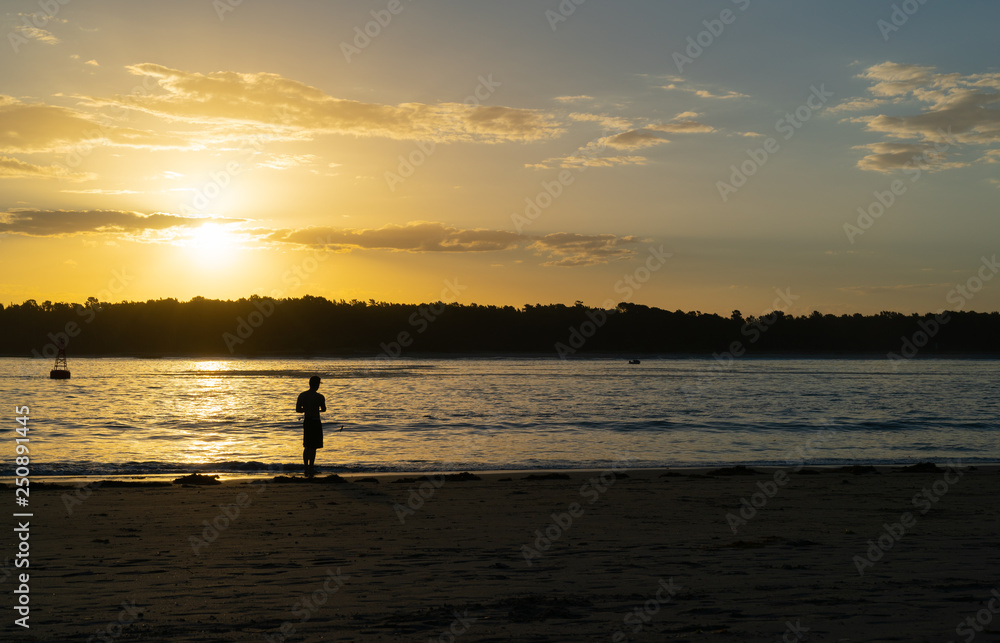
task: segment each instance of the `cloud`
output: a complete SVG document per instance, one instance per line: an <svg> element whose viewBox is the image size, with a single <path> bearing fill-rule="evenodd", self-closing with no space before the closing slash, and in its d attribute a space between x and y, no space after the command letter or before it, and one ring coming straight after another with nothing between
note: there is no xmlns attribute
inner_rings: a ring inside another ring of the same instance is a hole
<svg viewBox="0 0 1000 643"><path fill-rule="evenodd" d="M310 227L305 229L269 231L265 229L246 231L268 241L347 252L358 249L395 251L418 253L462 253L514 251L528 249L548 259L543 266L580 266L601 264L633 256L635 252L629 246L638 242L637 236L619 237L611 234L589 235L570 233L555 233L542 236L525 235L503 230L477 229L462 229L435 222L420 221L401 225L391 224L375 229L352 229L321 227Z"/></svg>
<svg viewBox="0 0 1000 643"><path fill-rule="evenodd" d="M980 162L990 164L1000 163L1000 149L988 150L983 157L978 161Z"/></svg>
<svg viewBox="0 0 1000 643"><path fill-rule="evenodd" d="M587 95L577 95L575 96L563 96L555 97L554 101L555 100L561 102L576 102L591 101L595 100L594 97Z"/></svg>
<svg viewBox="0 0 1000 643"><path fill-rule="evenodd" d="M0 156L0 179L5 178L58 178L77 181L96 178L91 174L69 172L57 166L40 166L21 161L17 159L5 156Z"/></svg>
<svg viewBox="0 0 1000 643"><path fill-rule="evenodd" d="M35 40L44 44L53 45L57 44L61 42L55 35L48 31L43 29L31 26L22 25L15 27L15 31L25 38Z"/></svg>
<svg viewBox="0 0 1000 643"><path fill-rule="evenodd" d="M191 228L213 221L220 221L209 217L186 217L164 213L144 214L128 211L104 210L71 211L65 210L15 210L0 214L0 233L45 237L84 234L117 233L141 238L146 232L160 232L175 228ZM239 222L239 219L224 219L225 222Z"/></svg>
<svg viewBox="0 0 1000 643"><path fill-rule="evenodd" d="M947 162L947 148L934 144L924 144L892 143L886 142L859 146L859 148L868 150L872 152L857 162L859 169L888 173L907 168L918 168L922 171L933 171L963 167L969 164L959 161Z"/></svg>
<svg viewBox="0 0 1000 643"><path fill-rule="evenodd" d="M667 84L656 86L660 89L670 91L680 91L691 93L700 98L724 100L740 98L749 98L749 96L738 92L729 90L715 91L695 86L691 86L691 83L681 78L673 77L667 77Z"/></svg>
<svg viewBox="0 0 1000 643"><path fill-rule="evenodd" d="M256 167L267 168L277 170L286 170L298 167L315 165L318 157L312 154L302 154L298 155L290 154L269 154L256 164Z"/></svg>
<svg viewBox="0 0 1000 643"><path fill-rule="evenodd" d="M569 113L570 119L580 122L595 122L600 124L605 130L614 131L626 130L635 127L633 120L617 116L612 116L604 114L597 114L577 112Z"/></svg>
<svg viewBox="0 0 1000 643"><path fill-rule="evenodd" d="M151 63L143 63L126 67L131 73L153 79L165 93L112 98L89 97L90 104L97 106L111 105L141 111L172 121L238 129L263 126L276 134L293 133L309 138L322 134L345 134L405 140L432 140L440 142L473 142L490 143L535 141L556 137L564 131L552 116L536 110L496 106L473 106L460 103L404 103L396 105L369 103L333 97L314 87L271 73L242 73L223 71L204 74L179 70Z"/></svg>
<svg viewBox="0 0 1000 643"><path fill-rule="evenodd" d="M412 222L405 225L390 224L378 229L349 229L314 227L293 231L275 231L268 236L269 240L338 250L363 249L376 249L415 252L476 252L506 250L517 246L522 240L521 235L513 232L482 229L460 229L433 222Z"/></svg>
<svg viewBox="0 0 1000 643"><path fill-rule="evenodd" d="M889 103L897 107L894 114L885 113L849 118L848 122L863 123L867 131L884 135L888 143L894 141L925 147L932 144L957 155L956 144L962 144L980 148L980 161L989 162L992 150L983 151L982 147L995 148L1000 141L1000 73L978 74L939 73L932 67L885 62L866 69L859 77L870 82L869 92L876 98L858 98L844 104L858 107L877 108ZM864 169L882 171L903 165L881 156L895 153L887 148L859 160L858 166ZM942 153L932 167L938 169L967 166L969 161L944 162Z"/></svg>
<svg viewBox="0 0 1000 643"><path fill-rule="evenodd" d="M645 165L649 163L649 159L643 156L633 155L609 156L593 156L585 154L576 154L563 157L558 157L546 159L538 163L526 164L525 167L531 169L541 169L564 168L571 169L624 166L635 165Z"/></svg>
<svg viewBox="0 0 1000 643"><path fill-rule="evenodd" d="M542 254L550 254L553 258L541 265L550 266L585 266L601 264L634 256L635 252L630 246L639 242L639 238L634 236L620 237L608 234L596 235L587 235L572 233L553 233L544 236L533 243L530 247Z"/></svg>
<svg viewBox="0 0 1000 643"><path fill-rule="evenodd" d="M717 131L714 127L696 120L701 115L696 112L687 111L679 114L669 121L637 126L635 122L624 118L601 114L571 113L569 118L582 122L595 122L601 124L605 130L605 135L581 147L575 152L566 156L549 158L537 163L525 164L526 168L535 169L597 167L611 167L649 164L649 158L626 153L671 142L663 134L680 134L711 133ZM608 136L607 130L620 130Z"/></svg>
<svg viewBox="0 0 1000 643"><path fill-rule="evenodd" d="M64 193L79 194L117 195L138 194L143 192L133 190L121 189L107 189L91 188L93 189L73 190L60 190Z"/></svg>
<svg viewBox="0 0 1000 643"><path fill-rule="evenodd" d="M826 113L835 113L853 111L862 111L886 104L888 101L883 99L865 98L853 98L837 105L826 108Z"/></svg>
<svg viewBox="0 0 1000 643"><path fill-rule="evenodd" d="M136 147L184 147L188 143L183 139L172 136L161 136L150 132L98 123L83 113L64 107L33 103L23 103L11 96L0 96L0 152L15 153L36 153L70 151L77 146L107 144Z"/></svg>
<svg viewBox="0 0 1000 643"><path fill-rule="evenodd" d="M666 143L670 142L649 129L637 129L620 133L609 137L605 137L601 142L608 147L615 149L626 150L631 150L644 148Z"/></svg>
<svg viewBox="0 0 1000 643"><path fill-rule="evenodd" d="M714 127L692 119L676 120L670 121L672 122L656 124L648 126L648 129L660 132L673 133L709 133L717 131Z"/></svg>

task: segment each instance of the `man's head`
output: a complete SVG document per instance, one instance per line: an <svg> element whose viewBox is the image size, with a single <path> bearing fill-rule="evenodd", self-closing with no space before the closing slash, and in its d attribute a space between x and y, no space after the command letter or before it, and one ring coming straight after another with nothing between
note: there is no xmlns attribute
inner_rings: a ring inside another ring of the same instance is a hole
<svg viewBox="0 0 1000 643"><path fill-rule="evenodd" d="M309 381L310 390L316 391L319 387L322 379L318 376L312 376Z"/></svg>

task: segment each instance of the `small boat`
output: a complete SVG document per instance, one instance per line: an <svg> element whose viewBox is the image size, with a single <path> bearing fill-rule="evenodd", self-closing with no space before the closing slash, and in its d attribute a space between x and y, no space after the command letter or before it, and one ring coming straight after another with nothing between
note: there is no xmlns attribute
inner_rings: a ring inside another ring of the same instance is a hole
<svg viewBox="0 0 1000 643"><path fill-rule="evenodd" d="M636 365L641 364L641 361L638 359L633 359L629 360L628 364L632 365Z"/></svg>
<svg viewBox="0 0 1000 643"><path fill-rule="evenodd" d="M65 347L61 343L59 346L54 368L50 372L50 379L70 379L71 375L67 365L66 358Z"/></svg>

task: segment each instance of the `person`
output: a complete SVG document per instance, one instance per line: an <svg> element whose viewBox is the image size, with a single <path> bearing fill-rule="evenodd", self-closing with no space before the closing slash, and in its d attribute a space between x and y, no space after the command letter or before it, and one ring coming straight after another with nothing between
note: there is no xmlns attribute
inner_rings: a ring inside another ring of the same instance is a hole
<svg viewBox="0 0 1000 643"><path fill-rule="evenodd" d="M323 447L323 431L320 413L326 411L325 397L317 391L321 382L320 376L312 376L309 381L309 390L301 392L297 399L296 408L297 413L304 413L303 426L303 459L306 477L311 477L315 476L315 467L316 449Z"/></svg>

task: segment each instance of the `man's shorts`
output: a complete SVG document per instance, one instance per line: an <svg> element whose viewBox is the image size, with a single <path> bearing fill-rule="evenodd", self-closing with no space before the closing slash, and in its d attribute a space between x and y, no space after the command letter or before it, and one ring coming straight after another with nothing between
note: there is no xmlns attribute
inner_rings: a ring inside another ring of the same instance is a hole
<svg viewBox="0 0 1000 643"><path fill-rule="evenodd" d="M323 432L321 420L315 419L305 419L303 423L304 434L303 437L303 447L308 449L311 448L321 448L324 446L323 441Z"/></svg>

